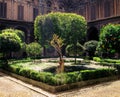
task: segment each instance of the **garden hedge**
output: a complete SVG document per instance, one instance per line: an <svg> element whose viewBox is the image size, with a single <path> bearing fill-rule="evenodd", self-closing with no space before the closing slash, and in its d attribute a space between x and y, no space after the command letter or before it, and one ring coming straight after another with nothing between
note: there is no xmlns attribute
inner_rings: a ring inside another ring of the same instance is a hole
<svg viewBox="0 0 120 97"><path fill-rule="evenodd" d="M31 79L45 83L53 86L57 86L67 84L78 82L88 80L100 78L111 76L116 75L117 73L116 69L104 69L88 70L84 70L75 72L63 73L59 74L55 74L48 72L41 72L25 68L15 65L6 65L8 66L2 65L2 68L6 70L17 74Z"/></svg>

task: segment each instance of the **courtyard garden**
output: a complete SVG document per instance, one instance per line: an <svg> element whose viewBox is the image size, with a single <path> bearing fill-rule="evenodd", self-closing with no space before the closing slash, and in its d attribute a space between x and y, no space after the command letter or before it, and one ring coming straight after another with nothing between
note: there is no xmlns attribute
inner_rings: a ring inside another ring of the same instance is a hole
<svg viewBox="0 0 120 97"><path fill-rule="evenodd" d="M0 32L0 53L1 58L0 63L0 68L5 72L17 78L30 83L34 85L39 86L44 89L51 92L57 92L74 88L76 88L106 81L118 79L120 72L119 48L120 40L120 24L108 24L102 28L99 36L99 40L94 40L86 41L87 22L86 22L85 18L79 15L68 13L57 13L52 13L45 15L38 16L35 21L34 26L35 31L34 32L35 38L35 42L27 44L24 42L25 38L24 32L19 30L11 29L5 29Z"/></svg>

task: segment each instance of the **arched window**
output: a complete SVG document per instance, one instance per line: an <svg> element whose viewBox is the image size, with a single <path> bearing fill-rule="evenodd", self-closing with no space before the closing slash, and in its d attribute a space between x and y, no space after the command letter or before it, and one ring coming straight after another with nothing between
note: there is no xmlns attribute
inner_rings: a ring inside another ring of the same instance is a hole
<svg viewBox="0 0 120 97"><path fill-rule="evenodd" d="M47 1L46 4L47 2L47 7L51 7L52 5L51 1Z"/></svg>
<svg viewBox="0 0 120 97"><path fill-rule="evenodd" d="M2 18L6 18L7 14L7 3L3 2L0 2L0 17Z"/></svg>
<svg viewBox="0 0 120 97"><path fill-rule="evenodd" d="M110 15L110 1L106 1L104 4L104 17L109 17Z"/></svg>
<svg viewBox="0 0 120 97"><path fill-rule="evenodd" d="M34 21L37 15L38 17L39 12L38 8L33 8L33 19Z"/></svg>
<svg viewBox="0 0 120 97"><path fill-rule="evenodd" d="M20 20L24 20L24 6L20 5L18 5L18 19Z"/></svg>

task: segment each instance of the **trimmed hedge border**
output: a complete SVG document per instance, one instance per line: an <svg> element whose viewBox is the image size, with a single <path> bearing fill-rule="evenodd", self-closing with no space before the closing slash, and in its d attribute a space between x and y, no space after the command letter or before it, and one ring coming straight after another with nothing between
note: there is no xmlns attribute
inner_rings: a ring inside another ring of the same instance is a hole
<svg viewBox="0 0 120 97"><path fill-rule="evenodd" d="M52 93L62 92L63 91L71 89L80 88L87 86L96 84L109 81L115 80L119 79L119 76L114 76L101 78L90 80L78 82L70 84L68 84L57 86L53 86L46 84L45 83L36 81L22 76L9 72L2 69L0 69L0 71L1 71L11 76L21 80L24 82L28 83L41 88Z"/></svg>

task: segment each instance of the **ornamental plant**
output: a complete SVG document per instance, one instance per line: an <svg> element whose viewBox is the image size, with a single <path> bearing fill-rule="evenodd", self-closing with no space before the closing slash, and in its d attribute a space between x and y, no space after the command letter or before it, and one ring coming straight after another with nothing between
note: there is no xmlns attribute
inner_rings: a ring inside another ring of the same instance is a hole
<svg viewBox="0 0 120 97"><path fill-rule="evenodd" d="M26 51L28 56L31 57L36 58L36 57L41 55L42 51L42 48L40 44L36 42L33 42L29 44L26 46Z"/></svg>
<svg viewBox="0 0 120 97"><path fill-rule="evenodd" d="M86 33L87 23L84 17L76 14L70 13L63 13L58 12L54 13L50 13L45 15L41 15L36 18L35 20L34 27L35 29L34 34L37 41L41 44L44 49L48 47L49 43L49 42L51 39L54 33L53 32L59 36L64 40L64 44L65 46L71 44L78 45L75 43L80 42L78 43L83 43L84 39L85 39Z"/></svg>
<svg viewBox="0 0 120 97"><path fill-rule="evenodd" d="M84 47L86 49L84 49L86 53L87 53L90 58L91 59L95 54L96 48L98 45L98 41L94 40L89 40L91 41L85 42Z"/></svg>
<svg viewBox="0 0 120 97"><path fill-rule="evenodd" d="M24 34L25 33L20 30L14 29L5 29L1 31L0 34L0 54L1 52L3 56L2 56L5 62L6 65L7 63L6 64L9 54L10 56L12 52L16 52L20 51L24 42L24 38L25 38Z"/></svg>
<svg viewBox="0 0 120 97"><path fill-rule="evenodd" d="M120 53L120 49L119 51L120 47L120 24L109 24L105 26L101 29L100 34L100 39L98 40L100 40L98 44L97 51L99 52L106 53L110 55L112 54L112 55L116 53Z"/></svg>

